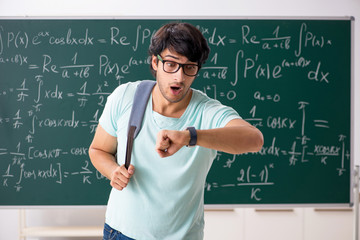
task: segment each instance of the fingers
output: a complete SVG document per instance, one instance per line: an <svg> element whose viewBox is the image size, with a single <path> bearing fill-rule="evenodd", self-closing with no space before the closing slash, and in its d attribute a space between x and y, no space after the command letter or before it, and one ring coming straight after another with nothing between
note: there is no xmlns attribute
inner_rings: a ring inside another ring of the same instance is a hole
<svg viewBox="0 0 360 240"><path fill-rule="evenodd" d="M170 140L167 136L162 134L162 132L159 132L157 139L155 148L158 150L165 151L168 147L169 149L170 144Z"/></svg>
<svg viewBox="0 0 360 240"><path fill-rule="evenodd" d="M134 174L135 168L133 165L130 165L127 171L128 171L128 172L130 176L130 177Z"/></svg>
<svg viewBox="0 0 360 240"><path fill-rule="evenodd" d="M123 166L118 166L113 172L111 176L110 183L110 185L116 189L121 191L122 190L127 186L133 174L135 169L133 165L130 165L128 169L125 168L125 165L121 165Z"/></svg>
<svg viewBox="0 0 360 240"><path fill-rule="evenodd" d="M164 157L168 156L168 149L171 145L170 139L168 138L167 133L166 131L160 131L157 136L157 139L155 148L156 152L161 156L159 157Z"/></svg>
<svg viewBox="0 0 360 240"><path fill-rule="evenodd" d="M166 140L163 140L157 143L156 148L156 150L161 157L164 157L168 155L168 149L171 145L170 144L170 140L168 139L164 139Z"/></svg>
<svg viewBox="0 0 360 240"><path fill-rule="evenodd" d="M167 157L171 155L166 148L165 150L156 149L157 152L161 158Z"/></svg>
<svg viewBox="0 0 360 240"><path fill-rule="evenodd" d="M184 139L186 138L186 134L189 134L188 131L163 130L162 130L158 132L155 149L161 158L172 156L174 154L181 148L184 146Z"/></svg>

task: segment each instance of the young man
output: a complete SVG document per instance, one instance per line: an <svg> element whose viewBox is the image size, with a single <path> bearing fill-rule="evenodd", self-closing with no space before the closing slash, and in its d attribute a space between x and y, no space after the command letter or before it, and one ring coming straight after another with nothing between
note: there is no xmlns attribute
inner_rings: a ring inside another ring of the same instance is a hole
<svg viewBox="0 0 360 240"><path fill-rule="evenodd" d="M112 187L107 209L104 240L117 234L119 239L136 239L141 240L162 239L189 239L194 240L203 239L204 218L203 205L204 186L207 174L216 155L216 150L234 154L259 151L263 143L263 137L260 131L239 117L236 111L208 97L200 91L190 88L201 66L208 57L209 49L205 39L195 26L185 23L171 23L160 28L153 38L149 50L152 59L151 66L156 82L149 99L144 116L142 128L134 142L132 154L132 163L127 170L124 165L126 148L127 128L135 91L139 82L133 82L121 85L109 96L89 152L92 163L101 173L109 179ZM191 144L195 147L186 147Z"/></svg>

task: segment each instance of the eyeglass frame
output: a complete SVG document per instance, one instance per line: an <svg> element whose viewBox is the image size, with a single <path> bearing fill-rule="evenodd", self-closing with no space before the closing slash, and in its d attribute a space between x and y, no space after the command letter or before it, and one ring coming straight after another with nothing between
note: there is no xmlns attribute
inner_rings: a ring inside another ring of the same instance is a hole
<svg viewBox="0 0 360 240"><path fill-rule="evenodd" d="M161 56L158 54L157 56L158 60L162 62L163 64L163 71L167 73L174 73L178 72L181 67L182 69L184 74L188 76L193 77L197 75L200 69L200 66L197 64L182 64L174 61L168 60L163 60ZM166 62L170 62L178 64L179 67L173 72L169 72L165 70L165 64ZM196 74L192 75L187 74L185 71L184 66L190 66L188 65L193 66L197 66L198 68Z"/></svg>

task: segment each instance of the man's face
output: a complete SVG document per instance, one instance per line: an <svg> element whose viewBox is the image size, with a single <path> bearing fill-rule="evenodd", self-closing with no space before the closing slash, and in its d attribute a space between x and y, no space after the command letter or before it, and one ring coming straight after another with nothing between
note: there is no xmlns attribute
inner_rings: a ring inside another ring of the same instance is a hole
<svg viewBox="0 0 360 240"><path fill-rule="evenodd" d="M171 103L175 103L179 102L185 98L190 95L190 88L196 76L190 76L186 75L181 67L177 72L173 73L169 73L164 71L164 64L169 64L166 62L164 63L158 60L157 56L153 56L152 61L153 69L156 70L156 79L161 93L164 98ZM170 61L182 64L197 64L190 61L186 57L179 54L175 52L165 49L160 55L163 61Z"/></svg>

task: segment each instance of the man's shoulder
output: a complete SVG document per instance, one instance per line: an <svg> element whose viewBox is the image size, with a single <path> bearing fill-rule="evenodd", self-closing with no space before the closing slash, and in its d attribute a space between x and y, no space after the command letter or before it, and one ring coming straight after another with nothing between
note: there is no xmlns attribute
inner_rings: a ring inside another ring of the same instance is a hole
<svg viewBox="0 0 360 240"><path fill-rule="evenodd" d="M198 105L199 104L207 104L205 105L212 104L222 104L219 101L210 97L205 93L197 89L192 89L193 91L193 97L194 103Z"/></svg>
<svg viewBox="0 0 360 240"><path fill-rule="evenodd" d="M129 99L131 101L133 100L133 96L134 96L138 85L142 82L142 80L138 80L140 81L128 82L124 83L116 87L114 91L110 94L110 98L117 99L118 102L120 99L123 100Z"/></svg>
<svg viewBox="0 0 360 240"><path fill-rule="evenodd" d="M136 88L141 81L137 81L133 82L129 82L123 83L116 87L114 91L113 90L113 94L117 95L120 94L124 94L125 92L129 92L134 91L135 93Z"/></svg>
<svg viewBox="0 0 360 240"><path fill-rule="evenodd" d="M142 81L137 81L133 82L127 82L120 85L115 88L112 93L108 96L107 101L107 102L112 104L118 106L117 108L125 108L132 104L134 99L134 97L137 87L140 83Z"/></svg>
<svg viewBox="0 0 360 240"><path fill-rule="evenodd" d="M197 89L192 88L193 94L193 98L198 101L207 101L211 99L210 97L209 97L203 92Z"/></svg>

